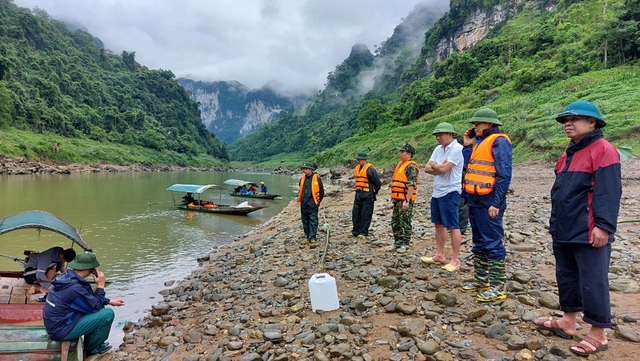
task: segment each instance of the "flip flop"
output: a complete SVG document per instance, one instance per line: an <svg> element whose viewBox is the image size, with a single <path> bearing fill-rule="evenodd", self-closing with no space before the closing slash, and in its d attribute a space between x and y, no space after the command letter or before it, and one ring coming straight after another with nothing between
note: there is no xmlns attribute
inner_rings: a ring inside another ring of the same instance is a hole
<svg viewBox="0 0 640 361"><path fill-rule="evenodd" d="M572 346L570 350L574 353L580 356L587 357L592 354L603 351L608 350L608 344L603 344L597 340L589 336L585 336L580 342ZM583 351L574 350L574 347L577 347L583 350Z"/></svg>
<svg viewBox="0 0 640 361"><path fill-rule="evenodd" d="M448 272L455 272L460 268L459 266L457 267L450 264L448 264L440 268Z"/></svg>
<svg viewBox="0 0 640 361"><path fill-rule="evenodd" d="M565 339L572 339L573 335L568 334L560 328L557 320L555 319L550 320L545 318L533 318L531 321L540 329L549 331L558 336ZM544 326L544 322L550 321L550 327Z"/></svg>
<svg viewBox="0 0 640 361"><path fill-rule="evenodd" d="M434 261L433 257L428 257L424 256L420 258L423 263L430 264L434 264L441 265L442 263L443 262Z"/></svg>

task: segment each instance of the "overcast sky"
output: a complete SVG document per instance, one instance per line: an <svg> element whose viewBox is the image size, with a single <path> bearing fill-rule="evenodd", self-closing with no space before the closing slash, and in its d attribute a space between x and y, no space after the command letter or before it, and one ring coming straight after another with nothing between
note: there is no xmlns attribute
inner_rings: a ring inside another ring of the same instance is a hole
<svg viewBox="0 0 640 361"><path fill-rule="evenodd" d="M271 80L280 81L288 90L323 89L327 74L345 59L355 43L365 43L373 53L374 47L391 36L396 25L420 2L435 0L120 0L13 0L18 6L43 9L55 19L84 25L87 31L104 42L106 48L119 55L123 50L136 52L136 61L151 69L169 69L178 77L207 81L222 80L237 80L251 88L259 88Z"/></svg>

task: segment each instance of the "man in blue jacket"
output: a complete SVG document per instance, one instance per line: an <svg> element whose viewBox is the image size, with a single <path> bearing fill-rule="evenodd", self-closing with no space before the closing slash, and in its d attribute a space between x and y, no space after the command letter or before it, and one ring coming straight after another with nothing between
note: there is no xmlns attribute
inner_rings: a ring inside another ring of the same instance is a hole
<svg viewBox="0 0 640 361"><path fill-rule="evenodd" d="M472 234L474 262L474 281L462 287L462 292L479 292L476 299L481 302L488 302L507 298L503 288L506 280L506 272L505 263L506 253L503 241L504 236L503 217L507 205L506 197L512 178L512 146L510 140L498 127L503 125L496 112L491 109L487 108L478 110L470 121L474 125L475 137L473 149L463 181L463 191L469 194L468 203L470 223L472 228Z"/></svg>
<svg viewBox="0 0 640 361"><path fill-rule="evenodd" d="M612 244L616 230L622 190L620 157L617 149L604 139L602 129L606 124L596 106L590 102L582 100L571 103L555 119L562 124L564 132L571 140L566 152L558 161L555 167L556 178L551 191L551 213L548 230L552 236L560 307L564 313L561 319L553 320L539 318L531 320L540 328L550 331L563 338L570 339L576 334L576 320L578 313L583 312L582 320L591 325L589 332L580 342L571 347L571 351L583 357L608 349L608 341L604 329L612 327L611 318L608 274Z"/></svg>
<svg viewBox="0 0 640 361"><path fill-rule="evenodd" d="M73 261L68 264L68 271L55 277L52 282L53 287L47 296L43 310L44 325L50 338L57 341L72 340L84 335L84 348L89 355L98 354L103 354L109 351L112 347L105 342L108 338L114 317L114 311L110 308L105 308L106 305L123 306L126 302L122 299L111 300L105 297L104 287L106 279L103 273L96 269L100 264L92 252L86 252L77 255ZM92 274L96 285L96 291L92 290L91 285L84 279Z"/></svg>

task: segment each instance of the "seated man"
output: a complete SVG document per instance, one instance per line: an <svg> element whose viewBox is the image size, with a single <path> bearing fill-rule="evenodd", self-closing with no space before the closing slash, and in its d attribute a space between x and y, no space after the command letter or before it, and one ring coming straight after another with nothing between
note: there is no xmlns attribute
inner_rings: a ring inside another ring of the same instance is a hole
<svg viewBox="0 0 640 361"><path fill-rule="evenodd" d="M186 195L182 197L183 201L183 204L186 205L193 203L195 203L196 200L195 199L192 195L192 193L187 193Z"/></svg>
<svg viewBox="0 0 640 361"><path fill-rule="evenodd" d="M267 194L267 187L263 181L260 182L261 186L261 193L263 194Z"/></svg>
<svg viewBox="0 0 640 361"><path fill-rule="evenodd" d="M52 282L53 286L46 299L43 310L43 319L46 330L51 340L62 341L72 340L84 335L84 347L88 355L103 354L109 351L113 347L104 342L108 339L115 312L110 308L105 308L106 305L123 306L126 302L122 299L111 299L106 298L104 289L106 281L104 274L96 268L100 265L94 254L89 251L78 255L73 261L68 264L70 270L54 278ZM95 292L85 278L92 274L96 287Z"/></svg>
<svg viewBox="0 0 640 361"><path fill-rule="evenodd" d="M58 271L65 272L64 263L72 261L76 257L76 252L70 248L65 250L61 247L54 247L45 251L35 254L26 262L23 274L24 279L26 283L32 285L28 293L30 294L48 292L51 286L50 282L56 275Z"/></svg>
<svg viewBox="0 0 640 361"><path fill-rule="evenodd" d="M246 186L243 185L240 190L239 194L242 195L246 195L248 194L248 190L247 190Z"/></svg>

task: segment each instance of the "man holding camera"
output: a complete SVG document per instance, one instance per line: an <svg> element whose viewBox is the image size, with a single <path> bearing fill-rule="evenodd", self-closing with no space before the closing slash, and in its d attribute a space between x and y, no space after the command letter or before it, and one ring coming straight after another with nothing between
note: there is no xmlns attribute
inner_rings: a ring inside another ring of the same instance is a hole
<svg viewBox="0 0 640 361"><path fill-rule="evenodd" d="M103 354L109 351L112 347L105 342L108 338L114 318L114 311L105 305L122 306L126 303L123 299L111 299L106 298L104 289L106 281L104 274L96 268L100 265L94 254L90 252L85 252L77 255L73 261L68 264L68 271L55 277L52 282L53 287L47 296L43 310L44 325L50 338L57 341L63 341L72 340L84 335L84 347L88 355ZM95 292L85 278L92 274L96 285Z"/></svg>

